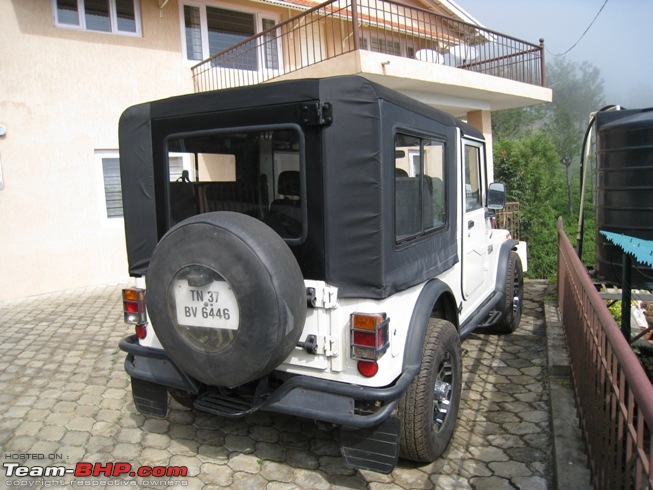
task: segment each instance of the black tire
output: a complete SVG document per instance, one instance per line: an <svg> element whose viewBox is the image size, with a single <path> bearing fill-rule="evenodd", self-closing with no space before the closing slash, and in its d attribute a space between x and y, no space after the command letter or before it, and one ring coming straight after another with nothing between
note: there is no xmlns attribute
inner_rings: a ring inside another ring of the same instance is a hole
<svg viewBox="0 0 653 490"><path fill-rule="evenodd" d="M450 441L455 427L460 401L462 382L462 360L460 338L454 324L442 319L430 319L423 348L422 360L419 373L403 395L399 405L399 410L401 421L400 446L400 454L403 458L418 462L432 462L444 452Z"/></svg>
<svg viewBox="0 0 653 490"><path fill-rule="evenodd" d="M521 319L523 307L523 269L519 256L516 252L511 251L509 256L505 288L504 291L504 300L502 316L498 323L489 329L492 333L505 334L513 333L519 326Z"/></svg>
<svg viewBox="0 0 653 490"><path fill-rule="evenodd" d="M168 354L181 369L203 383L216 386L235 387L263 376L278 366L296 346L304 326L306 314L306 295L302 273L290 249L277 233L257 219L239 213L217 212L194 216L173 227L162 239L155 249L148 271L146 300L149 315L158 338ZM189 320L180 320L176 308L176 289L183 288L187 289L207 287L224 288L206 308L221 307L217 298L228 298L234 307L230 313L225 307L219 314L232 323L225 329L210 309L201 308L208 303L198 304L204 313L210 312L209 320L201 320L197 308ZM213 324L198 325L203 321Z"/></svg>

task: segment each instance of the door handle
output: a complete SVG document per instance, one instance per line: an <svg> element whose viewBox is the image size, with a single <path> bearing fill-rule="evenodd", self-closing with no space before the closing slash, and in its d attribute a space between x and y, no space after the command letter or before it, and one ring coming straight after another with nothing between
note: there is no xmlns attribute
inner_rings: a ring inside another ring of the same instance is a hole
<svg viewBox="0 0 653 490"><path fill-rule="evenodd" d="M475 224L473 220L469 220L467 224L468 228L469 229L473 228Z"/></svg>

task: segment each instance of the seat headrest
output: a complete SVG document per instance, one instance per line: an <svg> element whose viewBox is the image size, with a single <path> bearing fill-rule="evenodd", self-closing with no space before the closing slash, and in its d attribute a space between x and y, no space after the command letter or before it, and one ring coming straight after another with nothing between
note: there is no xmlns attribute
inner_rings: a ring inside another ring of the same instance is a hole
<svg viewBox="0 0 653 490"><path fill-rule="evenodd" d="M300 196L300 171L284 171L279 174L278 181L278 193L285 196Z"/></svg>

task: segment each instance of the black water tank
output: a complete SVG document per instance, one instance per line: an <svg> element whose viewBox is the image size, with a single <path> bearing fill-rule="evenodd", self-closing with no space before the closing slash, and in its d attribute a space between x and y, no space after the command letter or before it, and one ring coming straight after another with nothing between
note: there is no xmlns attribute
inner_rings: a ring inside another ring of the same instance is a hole
<svg viewBox="0 0 653 490"><path fill-rule="evenodd" d="M653 108L645 109L604 112L597 113L597 230L604 230L631 236L646 240L653 240ZM601 279L609 283L620 285L622 274L622 251L608 242L603 235L597 233L596 241L597 271ZM653 270L633 260L632 279L631 287L653 290Z"/></svg>

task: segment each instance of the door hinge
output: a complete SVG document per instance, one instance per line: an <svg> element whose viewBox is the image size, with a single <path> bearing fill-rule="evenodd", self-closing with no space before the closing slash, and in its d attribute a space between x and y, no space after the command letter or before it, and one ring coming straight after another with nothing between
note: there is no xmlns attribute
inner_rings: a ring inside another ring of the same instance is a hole
<svg viewBox="0 0 653 490"><path fill-rule="evenodd" d="M336 357L339 355L338 350L338 338L330 336L325 336L324 353L325 357Z"/></svg>
<svg viewBox="0 0 653 490"><path fill-rule="evenodd" d="M336 287L326 285L324 282L318 281L305 281L306 287L307 300L310 305L315 308L334 309L338 307L338 288Z"/></svg>
<svg viewBox="0 0 653 490"><path fill-rule="evenodd" d="M320 101L307 103L302 104L302 111L301 116L302 124L308 126L313 126L330 125L333 121L333 116L332 105L328 102L322 103Z"/></svg>

